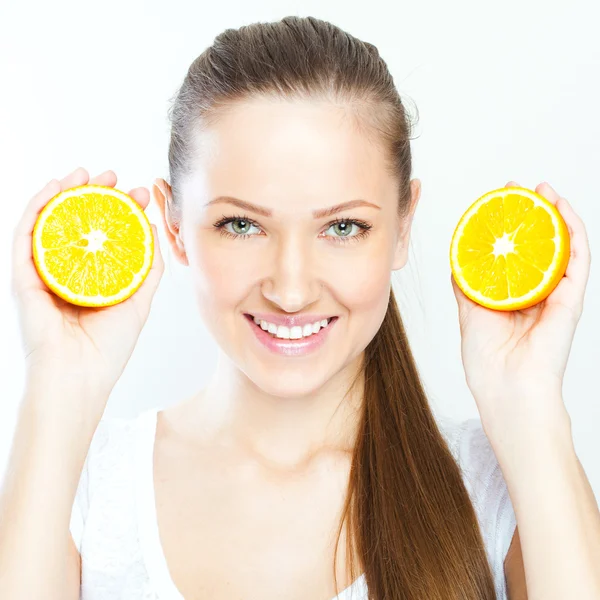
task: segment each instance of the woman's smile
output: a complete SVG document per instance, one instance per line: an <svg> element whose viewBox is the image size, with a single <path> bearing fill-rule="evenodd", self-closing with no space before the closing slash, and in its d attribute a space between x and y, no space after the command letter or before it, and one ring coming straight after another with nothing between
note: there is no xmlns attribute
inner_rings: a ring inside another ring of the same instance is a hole
<svg viewBox="0 0 600 600"><path fill-rule="evenodd" d="M338 318L337 316L327 317L320 315L286 316L254 314L245 313L244 316L259 342L272 352L288 356L305 355L316 350L321 347Z"/></svg>

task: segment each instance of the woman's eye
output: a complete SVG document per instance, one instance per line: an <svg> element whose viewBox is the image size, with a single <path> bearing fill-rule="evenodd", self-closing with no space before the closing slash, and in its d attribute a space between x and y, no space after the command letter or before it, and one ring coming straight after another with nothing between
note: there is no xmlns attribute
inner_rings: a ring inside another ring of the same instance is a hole
<svg viewBox="0 0 600 600"><path fill-rule="evenodd" d="M332 224L328 229L333 229L335 237L354 237L350 235L354 227L358 230L360 229L358 225L351 221L340 221Z"/></svg>
<svg viewBox="0 0 600 600"><path fill-rule="evenodd" d="M354 241L358 241L362 238L367 236L372 226L365 222L354 219L339 219L329 224L326 230L321 233L319 237L328 237L337 242ZM221 220L214 224L214 227L219 230L221 234L234 239L247 239L261 234L262 230L260 226L245 216L229 217L224 216ZM331 230L333 230L331 234L327 233Z"/></svg>
<svg viewBox="0 0 600 600"><path fill-rule="evenodd" d="M231 227L230 231L237 235L247 235L252 227L259 229L249 221L244 219L235 219L225 224L225 228Z"/></svg>

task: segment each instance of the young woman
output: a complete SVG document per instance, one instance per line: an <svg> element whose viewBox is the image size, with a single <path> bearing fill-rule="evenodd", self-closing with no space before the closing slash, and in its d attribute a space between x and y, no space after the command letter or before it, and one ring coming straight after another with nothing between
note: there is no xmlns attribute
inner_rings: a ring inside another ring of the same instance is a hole
<svg viewBox="0 0 600 600"><path fill-rule="evenodd" d="M497 313L471 303L452 282L458 303L464 368L481 417L442 427L434 418L417 372L391 286L391 273L405 266L412 219L420 196L420 181L411 178L410 123L391 77L376 48L317 18L291 18L224 31L191 65L171 111L170 182L157 178L153 191L173 254L190 270L201 315L223 351L215 375L198 393L170 408L147 410L135 419L101 419L109 394L124 370L147 316L164 267L160 250L144 286L126 302L106 309L80 309L51 296L38 278L31 260L31 233L38 212L58 191L90 182L115 187L117 179L112 170L92 178L81 168L44 188L29 203L15 236L13 281L26 351L27 380L0 512L0 598L171 600L301 600L364 599L459 600L600 598L600 519L594 496L576 455L560 388L572 339L581 312L591 259L584 226L569 204L545 182L535 189L558 206L570 228L573 250L565 278L545 302L522 312ZM144 208L150 200L147 188L129 192Z"/></svg>

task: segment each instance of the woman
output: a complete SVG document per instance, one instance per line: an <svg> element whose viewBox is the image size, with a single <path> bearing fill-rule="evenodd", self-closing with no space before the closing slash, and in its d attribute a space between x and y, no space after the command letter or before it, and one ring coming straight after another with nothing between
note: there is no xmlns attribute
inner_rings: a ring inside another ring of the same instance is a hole
<svg viewBox="0 0 600 600"><path fill-rule="evenodd" d="M584 225L567 203L545 182L536 189L557 205L570 227L574 252L565 278L545 303L519 313L495 313L469 302L453 283L459 308L464 368L482 418L439 429L427 402L390 286L390 273L405 266L411 222L420 196L420 181L411 178L410 125L388 70L375 48L316 18L293 18L226 31L192 64L173 105L169 183L157 178L153 190L173 253L190 270L200 311L222 350L216 374L200 392L169 409L144 411L137 419L101 419L108 397L132 353L164 268L160 250L144 286L126 302L103 310L78 309L48 294L30 262L31 229L41 208L57 191L90 182L114 187L117 177L111 170L90 180L84 168L48 184L29 204L14 240L14 284L27 354L28 375L2 508L0 597L22 598L147 599L329 599L333 597L387 599L597 598L600 591L597 573L600 521L594 497L573 449L569 420L561 396L561 383L575 327L581 313L590 260ZM148 190L140 187L129 192L144 208L149 202Z"/></svg>

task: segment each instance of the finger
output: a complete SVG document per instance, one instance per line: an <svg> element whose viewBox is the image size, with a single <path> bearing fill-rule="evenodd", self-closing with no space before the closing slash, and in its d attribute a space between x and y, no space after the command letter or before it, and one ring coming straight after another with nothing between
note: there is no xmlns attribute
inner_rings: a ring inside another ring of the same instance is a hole
<svg viewBox="0 0 600 600"><path fill-rule="evenodd" d="M518 184L518 183L513 181L509 181L505 186L506 187L523 187Z"/></svg>
<svg viewBox="0 0 600 600"><path fill-rule="evenodd" d="M559 197L558 201L556 205L564 220L569 231L570 239L570 257L565 275L577 288L580 293L584 292L589 276L591 261L591 254L587 232L584 222L574 210L570 204L565 198Z"/></svg>
<svg viewBox="0 0 600 600"><path fill-rule="evenodd" d="M154 242L154 254L152 266L146 278L140 287L126 302L130 301L136 304L140 313L146 318L149 312L152 300L164 272L164 262L160 246L156 224L151 224Z"/></svg>
<svg viewBox="0 0 600 600"><path fill-rule="evenodd" d="M152 234L153 232L154 249L154 253L153 262L150 273L154 276L159 278L159 280L162 275L164 270L164 262L160 246L157 227L155 224L151 224Z"/></svg>
<svg viewBox="0 0 600 600"><path fill-rule="evenodd" d="M87 184L89 180L89 174L86 169L82 167L79 167L71 173L62 179L60 180L61 190L62 191L73 188L78 186Z"/></svg>
<svg viewBox="0 0 600 600"><path fill-rule="evenodd" d="M60 182L56 179L52 179L36 194L31 198L25 207L24 211L15 229L15 236L26 234L32 232L34 226L39 214L45 205L56 195L60 192Z"/></svg>
<svg viewBox="0 0 600 600"><path fill-rule="evenodd" d="M150 194L149 190L145 187L139 187L131 190L128 194L130 196L140 205L142 209L146 209L150 201Z"/></svg>
<svg viewBox="0 0 600 600"><path fill-rule="evenodd" d="M88 182L91 184L103 185L109 187L115 187L117 183L117 176L112 170L108 170L93 178ZM148 189L144 187L137 187L127 193L144 209L148 206L150 198L150 194Z"/></svg>
<svg viewBox="0 0 600 600"><path fill-rule="evenodd" d="M556 205L560 197L558 193L547 182L543 182L535 188L536 192L541 195L554 205Z"/></svg>
<svg viewBox="0 0 600 600"><path fill-rule="evenodd" d="M89 181L90 184L101 185L109 187L115 187L117 182L117 177L113 170L108 170L96 176Z"/></svg>
<svg viewBox="0 0 600 600"><path fill-rule="evenodd" d="M45 285L39 277L32 260L32 235L33 229L40 212L53 197L61 191L61 183L56 179L52 179L44 188L30 199L14 232L12 252L12 283L13 293L18 293L32 284L45 289Z"/></svg>
<svg viewBox="0 0 600 600"><path fill-rule="evenodd" d="M469 313L473 307L477 306L476 303L466 296L462 290L458 285L455 279L453 274L451 274L451 283L453 290L457 303L459 315L459 322L462 327L464 321Z"/></svg>
<svg viewBox="0 0 600 600"><path fill-rule="evenodd" d="M457 302L460 306L465 304L468 299L462 290L458 285L455 279L453 274L451 274L451 283Z"/></svg>

